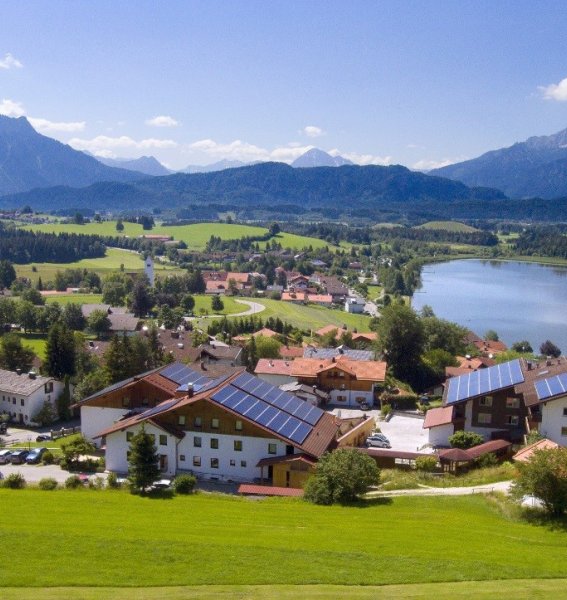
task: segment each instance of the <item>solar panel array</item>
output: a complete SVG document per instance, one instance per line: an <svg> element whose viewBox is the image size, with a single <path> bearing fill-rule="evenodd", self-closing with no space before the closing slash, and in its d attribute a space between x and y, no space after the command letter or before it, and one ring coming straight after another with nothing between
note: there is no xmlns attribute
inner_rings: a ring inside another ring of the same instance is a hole
<svg viewBox="0 0 567 600"><path fill-rule="evenodd" d="M168 410L174 406L179 400L178 398L174 398L161 403L155 407L148 410L143 413L143 418L145 419L149 417L152 417Z"/></svg>
<svg viewBox="0 0 567 600"><path fill-rule="evenodd" d="M171 364L160 372L160 374L170 380L182 387L191 385L195 388L204 386L209 383L211 379L202 375L185 365L178 363Z"/></svg>
<svg viewBox="0 0 567 600"><path fill-rule="evenodd" d="M474 397L489 394L495 391L509 387L524 382L524 377L519 359L514 360L484 369L480 369L471 373L449 379L446 403L450 404Z"/></svg>
<svg viewBox="0 0 567 600"><path fill-rule="evenodd" d="M562 373L562 374L538 381L534 382L539 402L551 397L567 393L567 373Z"/></svg>
<svg viewBox="0 0 567 600"><path fill-rule="evenodd" d="M261 425L273 432L298 444L302 444L324 413L317 407L313 406L286 392L254 376L243 373L228 385L220 390L211 397L212 400Z"/></svg>

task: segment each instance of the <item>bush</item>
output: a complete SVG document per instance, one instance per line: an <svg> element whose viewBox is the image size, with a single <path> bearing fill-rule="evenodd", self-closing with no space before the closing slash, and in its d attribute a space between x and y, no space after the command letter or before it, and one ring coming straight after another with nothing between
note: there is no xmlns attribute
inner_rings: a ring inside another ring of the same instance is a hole
<svg viewBox="0 0 567 600"><path fill-rule="evenodd" d="M415 461L415 466L418 471L428 472L432 472L436 470L437 466L437 458L434 456L419 456Z"/></svg>
<svg viewBox="0 0 567 600"><path fill-rule="evenodd" d="M304 496L305 500L318 505L331 505L333 502L333 498L330 484L326 478L322 476L313 476L309 478L305 487Z"/></svg>
<svg viewBox="0 0 567 600"><path fill-rule="evenodd" d="M383 404L380 411L382 416L385 417L391 413L392 412L392 408L391 405L387 404Z"/></svg>
<svg viewBox="0 0 567 600"><path fill-rule="evenodd" d="M418 400L418 396L411 394L392 394L387 392L381 395L382 405L387 404L391 405L394 409L407 410L415 410L417 406Z"/></svg>
<svg viewBox="0 0 567 600"><path fill-rule="evenodd" d="M104 488L105 482L104 478L100 477L101 476L97 476L88 480L88 487L91 489L102 489Z"/></svg>
<svg viewBox="0 0 567 600"><path fill-rule="evenodd" d="M54 490L58 487L58 483L56 479L49 477L45 478L42 478L39 482L39 488L42 490L49 491Z"/></svg>
<svg viewBox="0 0 567 600"><path fill-rule="evenodd" d="M191 494L193 491L196 484L196 480L195 476L191 475L180 475L174 479L173 484L174 491L179 494Z"/></svg>
<svg viewBox="0 0 567 600"><path fill-rule="evenodd" d="M450 436L448 440L452 448L468 449L483 443L484 441L483 436L477 433L468 431L458 431Z"/></svg>
<svg viewBox="0 0 567 600"><path fill-rule="evenodd" d="M481 468L493 467L498 465L499 461L497 457L494 453L488 453L479 457L476 461L476 465Z"/></svg>
<svg viewBox="0 0 567 600"><path fill-rule="evenodd" d="M107 487L111 489L117 489L121 487L120 483L118 481L118 477L116 473L114 472L109 472L108 476L107 477Z"/></svg>
<svg viewBox="0 0 567 600"><path fill-rule="evenodd" d="M41 460L42 464L46 465L50 465L54 463L56 461L52 452L48 450L42 456Z"/></svg>
<svg viewBox="0 0 567 600"><path fill-rule="evenodd" d="M83 484L82 480L76 475L70 475L65 481L65 487L68 489L75 489L81 487Z"/></svg>
<svg viewBox="0 0 567 600"><path fill-rule="evenodd" d="M19 473L12 473L5 478L3 483L3 487L14 489L23 489L26 485L26 481L23 475Z"/></svg>

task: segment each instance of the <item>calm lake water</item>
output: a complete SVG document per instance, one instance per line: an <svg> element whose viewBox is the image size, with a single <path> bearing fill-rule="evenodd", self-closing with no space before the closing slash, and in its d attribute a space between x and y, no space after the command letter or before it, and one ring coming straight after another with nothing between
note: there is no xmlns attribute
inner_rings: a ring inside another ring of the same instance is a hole
<svg viewBox="0 0 567 600"><path fill-rule="evenodd" d="M561 348L562 352L567 354L567 268L520 262L470 260L458 260L425 266L422 271L422 287L414 295L412 305L418 311L425 305L430 305L437 316L457 323L470 329L481 336L490 329L495 330L502 341L509 345L519 340L529 340L536 354L542 342L549 339Z"/></svg>

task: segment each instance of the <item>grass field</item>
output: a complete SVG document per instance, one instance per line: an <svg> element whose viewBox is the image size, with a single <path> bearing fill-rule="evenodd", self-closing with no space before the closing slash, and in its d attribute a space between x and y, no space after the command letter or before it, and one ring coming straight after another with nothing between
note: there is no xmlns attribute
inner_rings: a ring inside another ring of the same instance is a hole
<svg viewBox="0 0 567 600"><path fill-rule="evenodd" d="M155 234L172 236L176 241L184 241L190 250L204 250L207 243L212 234L225 240L237 239L248 236L261 236L268 232L266 228L246 225L221 223L200 223L187 225L171 226L156 225L151 231L144 231L141 225L124 222L124 231L120 234L115 230L116 221L108 221L100 223L89 223L84 225L49 223L38 225L27 225L23 228L31 230L58 233L66 232L71 233L94 234L106 236L121 236L138 237L144 234ZM311 245L315 248L320 248L329 244L320 239L285 233L280 233L275 239L285 247L300 249ZM260 243L261 248L266 243Z"/></svg>
<svg viewBox="0 0 567 600"><path fill-rule="evenodd" d="M197 317L204 311L208 311L209 314L220 314L227 315L241 313L248 310L248 306L237 303L233 297L228 296L224 296L221 298L224 305L224 309L217 313L212 310L212 297L204 295L194 295L195 305L193 312Z"/></svg>
<svg viewBox="0 0 567 600"><path fill-rule="evenodd" d="M380 296L383 290L383 286L377 285L367 284L367 291L368 289L367 297L369 300L374 301Z"/></svg>
<svg viewBox="0 0 567 600"><path fill-rule="evenodd" d="M535 587L545 592L564 589L564 581L554 585L539 580L567 577L567 551L564 528L539 526L503 515L497 501L480 496L450 497L403 497L372 502L360 507L316 507L299 500L275 499L260 501L205 494L169 499L140 498L121 491L59 490L54 492L0 489L0 500L4 512L18 517L2 520L0 527L1 541L9 556L0 570L0 587L98 586L135 586L263 585L268 597L280 597L278 585L345 585L356 586L419 584L418 590L437 589L420 586L436 582L474 582L459 587L477 598L477 581L528 579L536 577ZM529 585L502 582L485 588L494 591L529 589ZM140 597L125 590L121 598ZM443 597L452 597L447 586ZM284 587L290 594L297 589Z"/></svg>
<svg viewBox="0 0 567 600"><path fill-rule="evenodd" d="M31 348L36 355L43 361L44 360L46 343L46 336L41 334L29 334L18 333L22 341L22 344Z"/></svg>
<svg viewBox="0 0 567 600"><path fill-rule="evenodd" d="M443 230L453 232L475 232L480 230L473 227L460 222L450 221L431 221L421 225L416 228L419 229L430 229Z"/></svg>
<svg viewBox="0 0 567 600"><path fill-rule="evenodd" d="M45 296L46 302L48 304L57 303L61 305L71 304L69 303L83 304L102 303L102 294L60 294L62 295Z"/></svg>

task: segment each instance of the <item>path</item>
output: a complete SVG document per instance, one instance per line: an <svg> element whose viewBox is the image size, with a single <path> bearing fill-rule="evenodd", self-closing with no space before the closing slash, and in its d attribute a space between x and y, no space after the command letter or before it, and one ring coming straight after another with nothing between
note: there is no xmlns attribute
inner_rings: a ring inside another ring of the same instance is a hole
<svg viewBox="0 0 567 600"><path fill-rule="evenodd" d="M450 495L448 496L466 495L480 493L500 492L509 493L512 481L503 481L489 484L465 487L437 487L421 486L417 489L407 489L387 491L376 490L368 493L367 496L372 498L377 497L400 496L414 495L418 496L427 495Z"/></svg>
<svg viewBox="0 0 567 600"><path fill-rule="evenodd" d="M226 315L232 317L237 317L246 316L259 313L267 309L265 306L259 303L251 301L245 300L235 299L235 302L249 306L249 309L243 312L235 314Z"/></svg>

